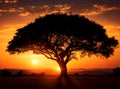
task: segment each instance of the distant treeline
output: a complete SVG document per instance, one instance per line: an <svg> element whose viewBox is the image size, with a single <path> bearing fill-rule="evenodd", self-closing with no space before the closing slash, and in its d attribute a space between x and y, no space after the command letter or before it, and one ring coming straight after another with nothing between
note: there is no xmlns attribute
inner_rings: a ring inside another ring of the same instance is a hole
<svg viewBox="0 0 120 89"><path fill-rule="evenodd" d="M24 70L19 70L15 69L17 70L7 69L1 69L0 72L0 76L10 77L8 76L12 77L10 76L30 76L39 75L43 76L46 74L44 72L38 73L40 74L32 73L28 73ZM103 75L109 75L116 76L120 76L120 67L118 67L111 69L113 71L111 73L105 74ZM72 75L77 76L84 75L88 76L92 74L89 73L92 71L87 71L89 72L83 72L83 74L79 73L81 72L76 72L72 73ZM99 70L95 70L98 71L99 73ZM93 72L95 72L94 70ZM104 71L105 71L105 70L104 69Z"/></svg>
<svg viewBox="0 0 120 89"><path fill-rule="evenodd" d="M120 67L117 67L113 69L114 73L114 75L120 75Z"/></svg>
<svg viewBox="0 0 120 89"><path fill-rule="evenodd" d="M8 69L1 69L0 72L0 76L7 76L5 77L10 76L29 76L38 75L36 74L35 73L27 74L25 71L21 70L16 71L18 72L13 73L12 70ZM45 73L40 73L39 75L45 75Z"/></svg>
<svg viewBox="0 0 120 89"><path fill-rule="evenodd" d="M109 69L98 69L88 70L90 69L80 72L76 72L72 75L77 76L83 75L86 76L96 75L100 75L113 76L120 76L120 67L115 67L117 68Z"/></svg>

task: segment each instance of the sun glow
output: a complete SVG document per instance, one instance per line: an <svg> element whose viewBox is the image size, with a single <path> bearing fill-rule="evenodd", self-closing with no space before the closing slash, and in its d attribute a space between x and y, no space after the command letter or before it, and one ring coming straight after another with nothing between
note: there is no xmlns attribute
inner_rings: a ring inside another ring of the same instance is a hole
<svg viewBox="0 0 120 89"><path fill-rule="evenodd" d="M57 66L56 71L60 72L62 70L58 67Z"/></svg>
<svg viewBox="0 0 120 89"><path fill-rule="evenodd" d="M37 63L38 65L38 60L37 59L33 59L32 62L32 64L36 65Z"/></svg>

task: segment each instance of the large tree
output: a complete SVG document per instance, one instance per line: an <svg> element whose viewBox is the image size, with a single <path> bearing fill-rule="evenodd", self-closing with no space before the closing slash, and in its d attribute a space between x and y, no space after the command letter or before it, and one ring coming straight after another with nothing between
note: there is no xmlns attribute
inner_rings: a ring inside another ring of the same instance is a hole
<svg viewBox="0 0 120 89"><path fill-rule="evenodd" d="M35 20L35 22L30 23L22 28L19 28L15 34L15 35L11 41L10 41L8 47L7 45L7 50L10 54L21 53L31 50L36 54L42 54L49 59L54 60L58 63L61 69L61 76L67 76L67 68L66 66L68 62L75 58L77 58L75 54L76 54L77 51L82 57L86 55L91 55L93 54L98 56L102 56L106 58L113 54L114 50L114 48L118 45L118 41L113 37L108 37L106 33L106 31L102 26L98 24L93 21L91 21L83 16L76 15L58 14L50 14L43 17L40 17Z"/></svg>

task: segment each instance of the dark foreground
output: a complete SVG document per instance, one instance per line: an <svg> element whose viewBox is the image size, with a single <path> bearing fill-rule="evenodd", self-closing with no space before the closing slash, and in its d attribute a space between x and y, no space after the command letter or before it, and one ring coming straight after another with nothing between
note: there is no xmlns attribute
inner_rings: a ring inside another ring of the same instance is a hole
<svg viewBox="0 0 120 89"><path fill-rule="evenodd" d="M58 76L24 76L22 77L0 77L0 89L120 89L120 76L69 76L71 77L67 79L61 78L56 77Z"/></svg>

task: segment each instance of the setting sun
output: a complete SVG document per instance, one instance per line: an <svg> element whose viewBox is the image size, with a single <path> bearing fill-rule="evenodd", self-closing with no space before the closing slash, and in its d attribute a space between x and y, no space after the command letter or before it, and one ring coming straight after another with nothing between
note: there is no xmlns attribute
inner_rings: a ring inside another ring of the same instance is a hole
<svg viewBox="0 0 120 89"><path fill-rule="evenodd" d="M32 64L35 64L33 65L38 64L38 60L37 59L33 59L32 62Z"/></svg>
<svg viewBox="0 0 120 89"><path fill-rule="evenodd" d="M57 66L56 71L60 71L59 72L62 70L58 67Z"/></svg>

